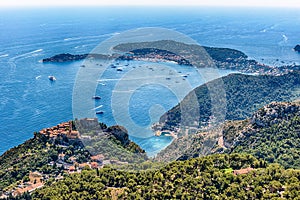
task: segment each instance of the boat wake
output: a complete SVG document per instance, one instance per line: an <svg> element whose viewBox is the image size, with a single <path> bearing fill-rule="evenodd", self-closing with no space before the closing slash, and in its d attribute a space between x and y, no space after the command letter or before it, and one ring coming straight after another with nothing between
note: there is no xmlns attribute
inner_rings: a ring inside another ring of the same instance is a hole
<svg viewBox="0 0 300 200"><path fill-rule="evenodd" d="M71 41L82 40L91 39L95 39L105 37L109 37L119 34L118 32L114 33L106 34L97 35L89 36L75 37L65 38L64 41Z"/></svg>
<svg viewBox="0 0 300 200"><path fill-rule="evenodd" d="M288 41L288 37L284 34L282 36L284 41L287 42Z"/></svg>
<svg viewBox="0 0 300 200"><path fill-rule="evenodd" d="M103 105L101 105L92 109L90 110L96 110L103 107Z"/></svg>
<svg viewBox="0 0 300 200"><path fill-rule="evenodd" d="M44 50L42 49L38 49L33 51L32 51L19 55L13 57L9 59L8 64L10 65L12 73L13 72L14 72L16 68L16 63L17 59L21 59L25 57L27 57L33 54L39 53L40 52Z"/></svg>
<svg viewBox="0 0 300 200"><path fill-rule="evenodd" d="M8 54L2 54L4 55L0 55L0 58L8 57L10 55Z"/></svg>
<svg viewBox="0 0 300 200"><path fill-rule="evenodd" d="M277 44L281 45L285 45L288 41L288 37L284 34L282 34L282 40Z"/></svg>

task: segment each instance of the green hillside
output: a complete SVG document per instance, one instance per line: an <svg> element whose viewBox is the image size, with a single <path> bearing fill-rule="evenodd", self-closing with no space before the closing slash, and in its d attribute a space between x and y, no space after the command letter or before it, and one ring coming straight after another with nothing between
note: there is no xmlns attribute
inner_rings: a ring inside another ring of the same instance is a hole
<svg viewBox="0 0 300 200"><path fill-rule="evenodd" d="M219 111L225 113L225 120L241 120L251 116L253 112L254 112L263 106L274 101L278 102L287 101L292 101L300 97L300 72L293 72L279 76L274 76L266 75L256 76L240 74L231 74L218 80L214 80L209 83L205 84L198 87L188 94L182 102L184 102L184 107L193 108L195 104L191 95L196 95L199 105L199 119L200 125L204 122L208 122L212 114L211 93L206 85L210 84L213 89L214 84L218 84L222 81L223 82L226 99L221 99L217 100L219 104ZM164 129L172 130L180 125L181 117L181 104L179 104L167 112L159 119ZM218 91L213 91L214 93L218 93ZM220 89L220 87L216 87L216 89ZM226 100L226 102L222 101Z"/></svg>
<svg viewBox="0 0 300 200"><path fill-rule="evenodd" d="M208 132L208 135L215 135L216 137L211 139L214 143L208 153L246 153L254 155L256 158L260 158L270 163L279 163L286 168L293 168L300 169L300 104L295 102L293 103L272 103L265 106L253 114L252 117L241 121L229 121L215 128ZM160 152L156 158L158 160L176 159L174 156L176 151L181 155L177 159L182 160L200 156L204 154L203 147L206 137L207 132L199 131L198 133L187 137L181 138L175 141L171 145L161 152ZM221 135L216 133L221 130ZM222 145L218 140L222 139Z"/></svg>
<svg viewBox="0 0 300 200"><path fill-rule="evenodd" d="M83 163L89 163L92 161L91 156L101 154L106 162L123 162L144 161L148 159L144 151L136 144L128 139L127 131L123 127L117 126L107 127L101 122L101 126L105 135L91 138L93 139L92 146L85 146L80 139L69 139L64 136L59 136L55 138L50 138L49 136L38 133L34 133L34 137L16 147L9 150L0 156L0 197L4 191L13 191L19 184L23 184L29 181L29 173L37 171L41 174L46 181L48 180L55 179L60 176L65 176L71 166L77 167ZM92 147L95 151L87 151ZM59 157L63 155L63 160ZM92 134L95 133L91 130L90 130Z"/></svg>
<svg viewBox="0 0 300 200"><path fill-rule="evenodd" d="M32 194L32 199L99 199L269 199L273 198L294 199L299 198L299 194L300 184L299 183L300 171L294 170L284 170L280 165L272 165L266 166L266 163L249 155L239 154L233 154L231 155L214 155L201 158L193 159L182 162L173 162L158 170L133 172L119 171L106 167L98 171L84 171L80 174L73 174L63 180L38 190ZM243 168L251 167L245 174L235 175L233 174L244 171L233 171Z"/></svg>
<svg viewBox="0 0 300 200"><path fill-rule="evenodd" d="M273 103L264 107L254 114L245 124L232 134L231 135L229 130L233 127L226 127L223 132L224 136L225 146L228 145L228 150L224 151L235 152L242 152L249 153L258 158L262 158L268 162L272 163L274 162L279 163L286 168L296 168L300 169L300 103Z"/></svg>

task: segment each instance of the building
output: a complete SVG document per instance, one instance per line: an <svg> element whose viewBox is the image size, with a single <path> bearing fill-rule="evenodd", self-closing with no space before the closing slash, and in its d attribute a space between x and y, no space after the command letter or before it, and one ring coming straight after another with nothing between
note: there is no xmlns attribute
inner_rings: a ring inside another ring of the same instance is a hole
<svg viewBox="0 0 300 200"><path fill-rule="evenodd" d="M51 138L55 138L59 136L64 136L68 138L69 139L78 139L80 136L79 132L77 130L73 130L73 122L71 121L67 122L64 122L57 125L53 127L44 129L38 132L40 133L40 134L48 136Z"/></svg>
<svg viewBox="0 0 300 200"><path fill-rule="evenodd" d="M91 168L93 169L97 169L99 166L97 162L91 162Z"/></svg>
<svg viewBox="0 0 300 200"><path fill-rule="evenodd" d="M246 168L238 170L234 170L233 173L235 175L246 174L252 171L253 170L255 170L253 168L249 167L247 168Z"/></svg>

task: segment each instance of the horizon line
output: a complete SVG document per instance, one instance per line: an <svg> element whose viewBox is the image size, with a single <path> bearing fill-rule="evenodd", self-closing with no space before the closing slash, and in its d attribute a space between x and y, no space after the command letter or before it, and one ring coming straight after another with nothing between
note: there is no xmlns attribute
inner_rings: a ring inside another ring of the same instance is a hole
<svg viewBox="0 0 300 200"><path fill-rule="evenodd" d="M176 4L172 5L164 4L132 4L128 5L122 4L100 4L72 5L64 5L58 4L56 5L53 4L49 5L0 5L0 9L3 8L56 8L77 7L187 7L195 7L202 8L200 7L206 8L204 7L217 8L280 8L284 9L287 8L300 9L300 5L294 6L296 5L283 5L285 6L279 5L219 5L199 4Z"/></svg>

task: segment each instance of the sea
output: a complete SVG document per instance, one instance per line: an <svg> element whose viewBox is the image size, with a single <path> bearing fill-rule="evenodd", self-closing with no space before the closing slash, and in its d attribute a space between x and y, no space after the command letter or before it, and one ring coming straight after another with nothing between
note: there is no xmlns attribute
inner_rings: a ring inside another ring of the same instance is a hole
<svg viewBox="0 0 300 200"><path fill-rule="evenodd" d="M61 53L82 54L91 52L101 43L126 31L148 27L167 29L181 33L204 46L233 48L246 53L250 58L272 66L300 64L300 55L292 50L295 45L300 43L300 10L291 8L266 8L170 7L100 7L0 8L0 154L32 137L34 132L75 118L73 106L74 88L79 72L83 67L84 61L64 63L41 63L42 59ZM101 96L101 100L96 100L90 110L95 111L103 111L103 114L96 115L100 121L111 126L119 122L127 128L131 139L145 149L149 156L153 156L172 142L172 137L157 137L153 135L150 128L151 124L157 122L160 116L178 103L190 90L183 90L179 97L170 88L179 83L171 78L170 83L158 84L151 82L139 85L126 97L128 101L114 101L114 91L123 85L119 80L130 74L133 78L141 75L130 73L141 66L153 71L162 67L177 71L187 76L186 80L192 89L208 81L196 75L192 68L177 65L173 63L151 63L144 61L127 62L115 63L119 69L109 67L99 78L94 94ZM228 70L218 70L218 77L237 72ZM47 78L54 75L57 80L52 82ZM122 105L124 109L118 110L118 105ZM130 119L130 122L122 120L122 118ZM148 134L143 135L143 131Z"/></svg>

